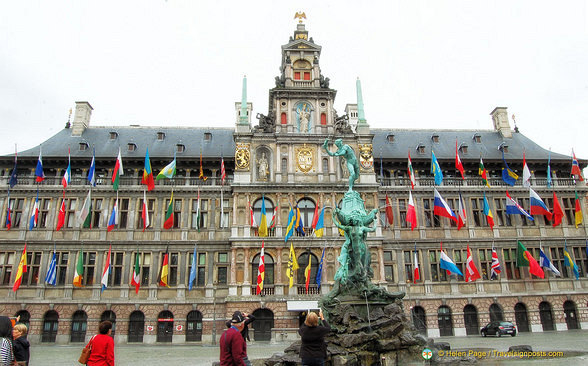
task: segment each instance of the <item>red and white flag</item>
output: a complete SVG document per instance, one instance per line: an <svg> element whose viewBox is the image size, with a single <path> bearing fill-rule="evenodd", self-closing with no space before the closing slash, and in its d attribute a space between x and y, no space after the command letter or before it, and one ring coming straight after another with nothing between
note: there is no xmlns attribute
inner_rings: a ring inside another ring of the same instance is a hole
<svg viewBox="0 0 588 366"><path fill-rule="evenodd" d="M461 193L459 193L458 212L457 229L460 230L466 223L467 222L466 217L465 205L464 204Z"/></svg>
<svg viewBox="0 0 588 366"><path fill-rule="evenodd" d="M410 223L411 229L412 231L417 225L417 223L416 210L412 195L410 191L409 192L409 199L407 211L406 218L407 223Z"/></svg>
<svg viewBox="0 0 588 366"><path fill-rule="evenodd" d="M264 241L262 241L262 246L260 255L258 268L257 283L256 294L258 295L262 292L263 288L265 274L264 255Z"/></svg>
<svg viewBox="0 0 588 366"><path fill-rule="evenodd" d="M148 209L148 204L146 198L146 193L144 190L144 197L142 207L142 217L141 215L143 222L143 232L144 232L146 228L150 226L150 223Z"/></svg>
<svg viewBox="0 0 588 366"><path fill-rule="evenodd" d="M467 250L466 268L465 281L468 282L472 282L476 280L476 279L480 279L481 277L477 268L473 260L470 249L469 245L468 243Z"/></svg>
<svg viewBox="0 0 588 366"><path fill-rule="evenodd" d="M256 223L253 210L251 205L249 202L250 215L250 219L251 227L258 227L257 223Z"/></svg>
<svg viewBox="0 0 588 366"><path fill-rule="evenodd" d="M455 160L455 165L457 170L461 173L462 179L466 180L465 179L465 173L464 168L460 159L458 152L458 143L456 138Z"/></svg>
<svg viewBox="0 0 588 366"><path fill-rule="evenodd" d="M414 264L413 283L417 284L416 283L419 279L420 281L420 275L418 259L418 253L416 250L416 246L415 244L414 258Z"/></svg>
<svg viewBox="0 0 588 366"><path fill-rule="evenodd" d="M530 187L531 185L530 178L531 180L531 173L527 164L526 161L525 153L523 153L523 171L522 178L523 176L523 181L522 183L524 187Z"/></svg>
<svg viewBox="0 0 588 366"><path fill-rule="evenodd" d="M414 172L412 165L410 154L410 150L408 153L408 173L409 179L411 183L411 187L413 190L416 182Z"/></svg>

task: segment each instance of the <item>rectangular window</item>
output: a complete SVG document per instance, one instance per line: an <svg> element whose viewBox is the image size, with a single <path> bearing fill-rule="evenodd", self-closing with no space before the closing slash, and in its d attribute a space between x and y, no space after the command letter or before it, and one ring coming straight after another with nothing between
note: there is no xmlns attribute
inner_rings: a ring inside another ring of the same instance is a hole
<svg viewBox="0 0 588 366"><path fill-rule="evenodd" d="M139 253L140 259L139 257L140 269L141 286L148 286L150 283L150 270L152 259L152 254L150 253ZM157 283L160 281L158 280L155 282Z"/></svg>
<svg viewBox="0 0 588 366"><path fill-rule="evenodd" d="M56 252L56 285L65 285L66 283L69 253L70 252ZM51 256L52 259L52 253Z"/></svg>
<svg viewBox="0 0 588 366"><path fill-rule="evenodd" d="M122 284L123 268L123 264L124 252L111 252L110 265L111 263L111 271L108 282L110 286L119 286ZM134 270L134 261L132 264Z"/></svg>
<svg viewBox="0 0 588 366"><path fill-rule="evenodd" d="M153 226L154 212L155 203L155 199L147 199L147 208L149 220L149 224L148 228L151 228ZM142 230L144 225L143 220L143 200L141 197L139 204L140 205L138 210L137 213L138 218L137 223L137 229L141 229Z"/></svg>
<svg viewBox="0 0 588 366"><path fill-rule="evenodd" d="M219 252L218 255L218 261L217 263L219 264L217 268L217 284L222 285L226 285L228 282L227 274L228 266L227 268L228 262L228 253L224 252Z"/></svg>
<svg viewBox="0 0 588 366"><path fill-rule="evenodd" d="M175 199L174 205L174 209L173 213L174 217L174 221L173 228L180 228L181 226L181 220L182 204L182 200L180 199Z"/></svg>
<svg viewBox="0 0 588 366"><path fill-rule="evenodd" d="M399 216L399 222L398 222L401 228L405 228L409 227L409 226L406 219L407 215L408 200L403 198L399 198L397 202L398 202Z"/></svg>
<svg viewBox="0 0 588 366"><path fill-rule="evenodd" d="M563 249L563 247L551 247L550 250L551 256L550 260L560 272L563 278L569 278L574 275L572 270L568 271L568 267L565 266L565 259ZM547 249L543 250L547 252Z"/></svg>
<svg viewBox="0 0 588 366"><path fill-rule="evenodd" d="M37 285L39 282L39 277L42 252L27 252L27 272L22 273L22 278L21 285Z"/></svg>
<svg viewBox="0 0 588 366"><path fill-rule="evenodd" d="M385 280L389 282L394 282L394 266L395 262L393 259L393 252L389 251L384 251L383 254L384 270L385 276Z"/></svg>
<svg viewBox="0 0 588 366"><path fill-rule="evenodd" d="M102 210L102 205L103 199L101 198L97 198L93 200L92 209L92 222L92 228L99 228L100 226L100 221Z"/></svg>
<svg viewBox="0 0 588 366"><path fill-rule="evenodd" d="M410 250L411 251L403 251L405 271L406 281L408 283L413 283L414 281L414 265L415 267L414 258L414 251ZM423 278L422 274L419 275L420 279L416 281L420 283L423 279ZM417 250L417 257L420 257L420 252L419 254Z"/></svg>
<svg viewBox="0 0 588 366"><path fill-rule="evenodd" d="M429 258L431 273L431 280L437 282L443 281L447 281L448 277L445 270L440 268L439 260L440 258L440 250L429 250Z"/></svg>
<svg viewBox="0 0 588 366"><path fill-rule="evenodd" d="M505 198L496 198L495 200L494 198L495 208L495 218L496 216L498 226L513 226L510 216L506 214L506 207Z"/></svg>
<svg viewBox="0 0 588 366"><path fill-rule="evenodd" d="M453 252L453 260L456 265L464 275L464 279L465 277L465 266L467 258L467 249L454 249Z"/></svg>
<svg viewBox="0 0 588 366"><path fill-rule="evenodd" d="M295 71L294 74L294 79L296 80L300 80L301 78L301 73L299 71Z"/></svg>
<svg viewBox="0 0 588 366"><path fill-rule="evenodd" d="M490 249L480 249L479 248L478 253L480 264L479 272L483 280L489 280L491 275L492 252L492 250Z"/></svg>
<svg viewBox="0 0 588 366"><path fill-rule="evenodd" d="M50 205L51 199L41 199L40 197L39 202L39 213L38 217L37 228L47 228L47 224L48 222ZM34 206L34 202L33 200L33 204Z"/></svg>
<svg viewBox="0 0 588 366"><path fill-rule="evenodd" d="M230 214L229 216L230 211L229 200L227 199L223 199L222 203L223 207L223 211L222 215L223 215L222 219L219 223L219 227L222 228L228 228L229 226L229 220ZM219 217L220 215L220 209L219 211Z"/></svg>
<svg viewBox="0 0 588 366"><path fill-rule="evenodd" d="M169 263L168 285L169 286L176 286L178 282L178 274L179 254L177 253L169 253L168 263Z"/></svg>
<svg viewBox="0 0 588 366"><path fill-rule="evenodd" d="M198 200L193 198L192 203L192 213L191 228L198 229L196 228L204 229L208 229L208 215L209 199L200 199L200 216L198 219Z"/></svg>
<svg viewBox="0 0 588 366"><path fill-rule="evenodd" d="M15 258L15 252L0 252L0 279L2 285L7 285L11 284L11 280L12 268L14 264Z"/></svg>
<svg viewBox="0 0 588 366"><path fill-rule="evenodd" d="M458 214L459 200L458 198L457 198L450 198L446 199L446 201L457 217ZM448 218L445 218L445 220L450 222L449 223L450 227L457 227L457 222Z"/></svg>
<svg viewBox="0 0 588 366"><path fill-rule="evenodd" d="M504 269L506 272L507 279L521 279L521 274L518 267L516 267L516 248L511 248L507 249L503 249Z"/></svg>
<svg viewBox="0 0 588 366"><path fill-rule="evenodd" d="M582 247L573 247L572 250L573 254L573 259L575 259L575 262L578 268L580 277L585 277L586 270L588 267L588 254L586 251L586 247L584 246Z"/></svg>
<svg viewBox="0 0 588 366"><path fill-rule="evenodd" d="M197 278L197 286L201 287L205 285L205 277L206 271L205 273L206 263L206 253L198 253L198 257Z"/></svg>
<svg viewBox="0 0 588 366"><path fill-rule="evenodd" d="M20 226L20 222L22 218L22 216L24 205L24 199L22 198L14 198L9 200L9 205L11 212L11 227L13 228L17 228ZM5 226L3 227L6 227L6 219L5 222Z"/></svg>
<svg viewBox="0 0 588 366"><path fill-rule="evenodd" d="M438 215L434 215L434 203L433 199L423 199L424 216L425 220L425 226L428 227L440 227L441 225Z"/></svg>
<svg viewBox="0 0 588 366"><path fill-rule="evenodd" d="M483 211L483 198L471 198L470 201L472 212L472 220L469 222L473 222L474 226L479 227L487 227L488 225L486 217Z"/></svg>
<svg viewBox="0 0 588 366"><path fill-rule="evenodd" d="M304 80L308 80L307 81L311 80L311 76L310 72L304 72Z"/></svg>
<svg viewBox="0 0 588 366"><path fill-rule="evenodd" d="M83 274L83 286L89 286L94 284L95 280L96 254L96 252L83 252L84 271Z"/></svg>
<svg viewBox="0 0 588 366"><path fill-rule="evenodd" d="M518 201L519 205L521 205L528 214L530 210L530 203L529 198L519 198ZM526 216L522 215L516 215L521 217L522 221L522 226L535 226L535 221L533 220L528 219Z"/></svg>
<svg viewBox="0 0 588 366"><path fill-rule="evenodd" d="M121 198L123 199L119 199L119 217L118 228L122 229L126 229L127 227L128 218L129 206L129 201L131 201L127 198Z"/></svg>
<svg viewBox="0 0 588 366"><path fill-rule="evenodd" d="M66 209L65 216L65 226L68 228L72 228L77 225L77 221L75 211L77 200L74 198L70 199L67 199L66 203L65 204ZM57 214L59 214L59 210L61 209L61 200L57 210Z"/></svg>
<svg viewBox="0 0 588 366"><path fill-rule="evenodd" d="M575 225L575 198L573 197L566 197L562 198L563 208L564 212L567 222L568 225L573 226Z"/></svg>

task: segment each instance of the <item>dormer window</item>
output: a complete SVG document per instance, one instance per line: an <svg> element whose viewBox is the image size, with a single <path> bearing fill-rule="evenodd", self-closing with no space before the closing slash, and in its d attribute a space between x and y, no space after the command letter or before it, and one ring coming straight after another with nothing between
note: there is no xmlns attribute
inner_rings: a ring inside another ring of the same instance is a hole
<svg viewBox="0 0 588 366"><path fill-rule="evenodd" d="M476 133L475 135L474 133L473 139L475 143L481 143L481 135Z"/></svg>
<svg viewBox="0 0 588 366"><path fill-rule="evenodd" d="M204 135L204 140L207 141L211 141L212 139L212 133L208 132L205 132Z"/></svg>
<svg viewBox="0 0 588 366"><path fill-rule="evenodd" d="M116 140L118 137L118 133L113 131L112 130L109 134L109 139L112 140Z"/></svg>
<svg viewBox="0 0 588 366"><path fill-rule="evenodd" d="M84 142L80 142L79 145L79 149L80 151L84 151L88 149L89 147L88 143Z"/></svg>
<svg viewBox="0 0 588 366"><path fill-rule="evenodd" d="M157 140L159 141L163 141L165 138L165 133L163 132L157 132Z"/></svg>
<svg viewBox="0 0 588 366"><path fill-rule="evenodd" d="M387 135L387 141L391 143L393 143L395 140L395 135L391 134Z"/></svg>
<svg viewBox="0 0 588 366"><path fill-rule="evenodd" d="M434 144L435 143L439 143L439 135L437 134L433 134L431 137L431 138Z"/></svg>
<svg viewBox="0 0 588 366"><path fill-rule="evenodd" d="M425 145L421 143L418 144L416 149L419 154L425 154Z"/></svg>
<svg viewBox="0 0 588 366"><path fill-rule="evenodd" d="M183 153L185 150L185 145L181 144L177 144L176 147L176 152L181 153Z"/></svg>
<svg viewBox="0 0 588 366"><path fill-rule="evenodd" d="M133 152L136 151L137 147L138 146L134 143L128 143L128 150L129 152Z"/></svg>
<svg viewBox="0 0 588 366"><path fill-rule="evenodd" d="M459 150L460 150L462 154L467 154L468 152L468 145L462 144L461 146L460 144Z"/></svg>
<svg viewBox="0 0 588 366"><path fill-rule="evenodd" d="M503 145L502 147L502 151L505 153L508 153L509 152L509 148L508 145Z"/></svg>

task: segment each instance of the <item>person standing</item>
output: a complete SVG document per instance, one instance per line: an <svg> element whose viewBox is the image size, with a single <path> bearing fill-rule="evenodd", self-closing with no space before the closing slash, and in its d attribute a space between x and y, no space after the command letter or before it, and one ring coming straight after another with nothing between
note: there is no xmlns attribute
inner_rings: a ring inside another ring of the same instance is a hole
<svg viewBox="0 0 588 366"><path fill-rule="evenodd" d="M302 361L302 366L323 366L327 356L327 348L324 339L325 337L331 330L330 326L324 318L323 313L321 308L318 315L314 312L309 312L304 322L300 327L298 331L301 337L300 357ZM318 325L319 316L323 325Z"/></svg>
<svg viewBox="0 0 588 366"><path fill-rule="evenodd" d="M248 325L255 321L256 317L251 314L243 313L241 313L245 319L244 324L243 331L242 329L241 334L246 341L250 341ZM230 320L226 322L227 329L228 327L229 329L232 325L231 320ZM233 315L234 315L241 312L237 311L236 311Z"/></svg>
<svg viewBox="0 0 588 366"><path fill-rule="evenodd" d="M13 364L14 358L12 342L12 325L11 321L8 317L4 316L0 316L0 366L9 366Z"/></svg>
<svg viewBox="0 0 588 366"><path fill-rule="evenodd" d="M251 364L247 357L246 344L245 340L241 333L245 326L245 318L243 314L237 311L233 315L231 322L231 327L224 332L221 336L219 344L220 346L220 366L250 366Z"/></svg>
<svg viewBox="0 0 588 366"><path fill-rule="evenodd" d="M91 352L87 364L89 366L115 366L114 346L114 342L111 335L112 331L112 323L109 321L104 321L99 324L99 334L95 335L90 341L91 347Z"/></svg>
<svg viewBox="0 0 588 366"><path fill-rule="evenodd" d="M27 336L28 330L25 324L17 323L13 328L13 346L14 356L19 366L29 366L30 350L30 344L26 336Z"/></svg>

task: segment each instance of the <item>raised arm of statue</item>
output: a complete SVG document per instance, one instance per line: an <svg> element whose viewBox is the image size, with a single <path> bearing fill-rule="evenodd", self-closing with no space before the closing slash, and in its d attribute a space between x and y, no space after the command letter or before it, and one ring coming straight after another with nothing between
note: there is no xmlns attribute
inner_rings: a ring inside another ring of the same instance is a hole
<svg viewBox="0 0 588 366"><path fill-rule="evenodd" d="M324 141L323 146L324 150L326 151L329 156L335 156L335 154L330 151L328 147L329 140L327 137Z"/></svg>

